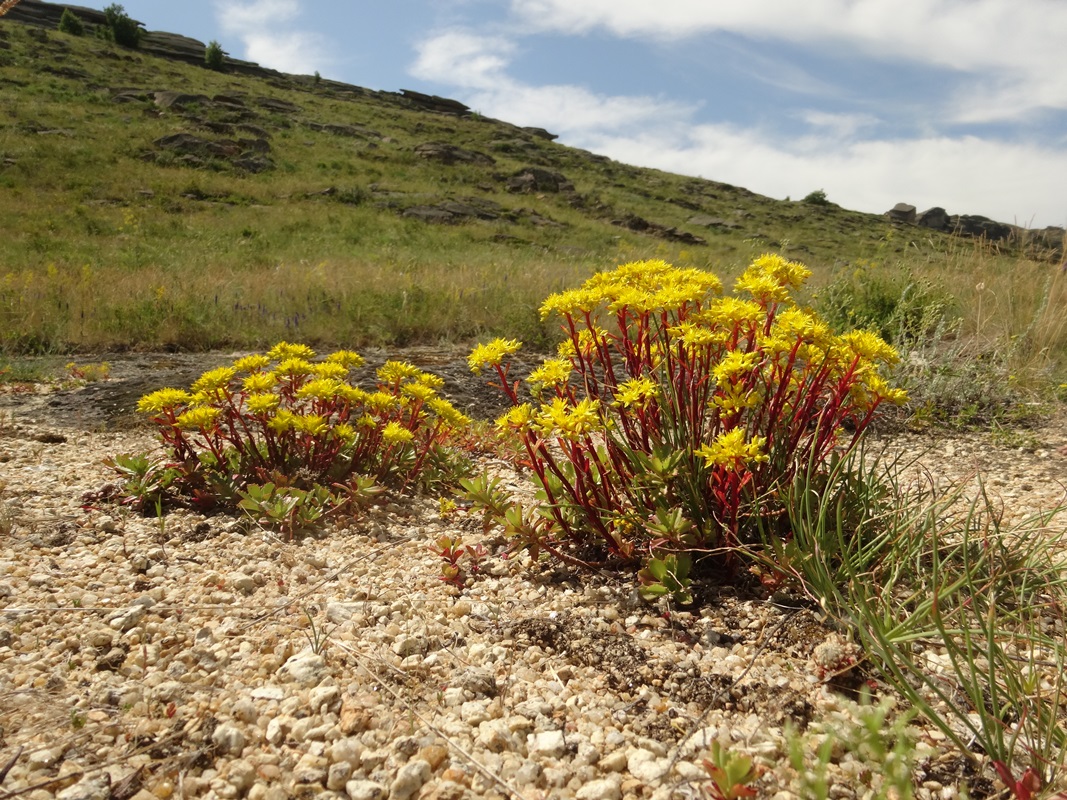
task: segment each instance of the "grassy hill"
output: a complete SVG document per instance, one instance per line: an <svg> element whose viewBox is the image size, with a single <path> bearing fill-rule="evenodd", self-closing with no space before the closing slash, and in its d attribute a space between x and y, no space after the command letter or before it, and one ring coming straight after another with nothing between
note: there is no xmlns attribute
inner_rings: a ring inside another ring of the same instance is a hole
<svg viewBox="0 0 1067 800"><path fill-rule="evenodd" d="M777 201L734 186L635 167L556 143L546 131L522 128L409 93L375 92L312 77L221 72L116 46L92 35L80 37L0 19L0 340L0 350L7 355L134 348L258 347L281 338L352 345L464 341L493 332L542 343L552 335L535 313L544 296L623 261L652 257L711 269L728 278L760 252L775 251L804 262L816 272L813 301L835 322L881 325L892 336L905 319L925 333L946 319L963 318L959 334L993 348L1027 335L1026 355L1054 372L1062 365L1064 282L1047 259L1023 256L914 226L892 226L885 217L849 211L827 202Z"/></svg>

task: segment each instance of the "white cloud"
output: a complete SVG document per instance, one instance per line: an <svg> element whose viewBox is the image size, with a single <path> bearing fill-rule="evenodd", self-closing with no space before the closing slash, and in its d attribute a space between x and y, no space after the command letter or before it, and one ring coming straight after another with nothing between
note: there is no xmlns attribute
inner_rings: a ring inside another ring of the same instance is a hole
<svg viewBox="0 0 1067 800"><path fill-rule="evenodd" d="M630 136L592 135L572 142L621 161L684 174L695 174L744 187L769 196L799 198L816 189L824 189L831 200L845 207L879 214L898 202L912 203L921 210L937 205L957 214L981 214L998 220L1039 227L1067 224L1058 177L1067 173L1067 152L985 140L974 137L859 141L846 143L837 140L782 142L765 132L726 125L698 125L673 136L653 131Z"/></svg>
<svg viewBox="0 0 1067 800"><path fill-rule="evenodd" d="M667 124L687 117L693 109L684 105L649 97L605 96L575 85L528 86L508 76L509 57L516 49L509 39L452 30L429 37L418 44L416 61L411 70L412 74L424 80L451 84L468 90L463 101L483 113L517 124L544 127L558 133L616 130L621 126Z"/></svg>
<svg viewBox="0 0 1067 800"><path fill-rule="evenodd" d="M874 133L889 120L867 113L837 113L809 107L794 114L806 127L793 126L785 134L767 129L695 122L698 108L658 97L600 94L576 85L530 86L509 74L510 60L518 48L509 38L452 30L426 38L419 46L413 73L423 79L457 87L461 99L484 114L518 124L545 127L561 135L563 141L629 163L733 183L773 197L802 197L819 187L842 206L879 214L901 200L923 208L938 205L953 213L981 214L1005 221L1038 226L1067 224L1059 177L1067 173L1067 151L1024 143L945 135L935 128L914 138L875 138ZM582 14L587 5L565 5ZM666 1L668 7L684 3Z"/></svg>
<svg viewBox="0 0 1067 800"><path fill-rule="evenodd" d="M653 4L644 0L511 0L511 7L528 29L575 35L602 29L622 38L680 39L721 31L763 41L771 49L777 40L814 48L832 47L837 54L843 51L892 62L910 62L971 74L974 83L956 104L959 118L1008 119L1019 113L1042 108L1067 109L1067 62L1062 58L1063 31L1067 30L1067 2L1052 0L941 0L937 2L886 0L749 0L659 0Z"/></svg>
<svg viewBox="0 0 1067 800"><path fill-rule="evenodd" d="M309 74L323 67L329 62L328 49L325 39L316 33L292 28L291 24L301 14L301 0L255 0L251 2L235 4L226 0L216 0L215 7L220 26L226 32L239 38L244 46L243 57L266 67L293 74Z"/></svg>

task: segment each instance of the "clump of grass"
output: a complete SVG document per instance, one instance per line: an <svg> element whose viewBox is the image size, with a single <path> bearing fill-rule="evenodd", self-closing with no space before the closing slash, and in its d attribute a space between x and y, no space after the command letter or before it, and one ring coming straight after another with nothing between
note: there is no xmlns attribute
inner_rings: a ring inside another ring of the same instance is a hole
<svg viewBox="0 0 1067 800"><path fill-rule="evenodd" d="M943 495L904 491L896 481L896 464L868 461L855 450L837 462L830 474L800 473L786 501L793 536L785 544L769 535L765 541L773 557L760 557L763 566L796 583L847 626L880 676L930 723L939 728L976 769L999 777L1013 798L1028 800L1042 790L1062 786L1067 749L1067 709L1063 702L1067 664L1067 586L1061 554L1067 542L1060 509L1008 522L983 493L967 501L959 487Z"/></svg>

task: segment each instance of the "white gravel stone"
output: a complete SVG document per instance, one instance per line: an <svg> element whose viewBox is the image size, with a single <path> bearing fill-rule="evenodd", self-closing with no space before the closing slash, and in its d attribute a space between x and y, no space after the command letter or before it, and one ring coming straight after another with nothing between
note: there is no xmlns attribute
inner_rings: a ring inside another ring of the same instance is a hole
<svg viewBox="0 0 1067 800"><path fill-rule="evenodd" d="M406 800L414 795L430 778L432 774L432 769L427 761L419 759L402 766L390 787L390 800Z"/></svg>
<svg viewBox="0 0 1067 800"><path fill-rule="evenodd" d="M617 777L609 777L590 781L580 788L576 794L577 800L620 800L622 795L621 788L621 779Z"/></svg>
<svg viewBox="0 0 1067 800"><path fill-rule="evenodd" d="M566 748L566 741L563 730L552 730L530 734L527 738L528 753L532 756L538 756L556 758L562 755Z"/></svg>
<svg viewBox="0 0 1067 800"><path fill-rule="evenodd" d="M244 732L239 728L233 725L227 724L223 724L216 728L212 735L212 741L220 753L239 755L243 750L247 742L247 738Z"/></svg>
<svg viewBox="0 0 1067 800"><path fill-rule="evenodd" d="M108 800L111 796L111 775L105 771L84 777L76 783L56 793L56 800Z"/></svg>
<svg viewBox="0 0 1067 800"><path fill-rule="evenodd" d="M360 779L350 781L345 785L345 790L351 800L383 800L386 796L386 789L380 784L370 780Z"/></svg>
<svg viewBox="0 0 1067 800"><path fill-rule="evenodd" d="M316 685L327 675L326 659L310 650L306 650L291 656L282 666L278 673L279 679L292 681L303 686L311 686Z"/></svg>

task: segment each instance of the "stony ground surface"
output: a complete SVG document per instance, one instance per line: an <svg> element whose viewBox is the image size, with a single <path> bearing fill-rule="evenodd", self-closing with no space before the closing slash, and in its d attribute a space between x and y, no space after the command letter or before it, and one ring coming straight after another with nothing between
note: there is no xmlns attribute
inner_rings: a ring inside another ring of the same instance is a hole
<svg viewBox="0 0 1067 800"><path fill-rule="evenodd" d="M464 590L441 583L431 542L448 531L478 540L482 530L473 520L442 519L432 498L386 502L354 522L293 542L234 518L175 512L158 521L112 507L82 509L82 496L111 480L102 457L153 448L151 431L132 426L129 409L141 392L174 381L120 365L111 381L75 389L6 393L0 402L0 797L137 800L206 797L464 800L478 798L621 800L711 797L702 763L714 740L756 757L765 770L757 785L761 797L795 798L799 784L785 754L783 727L850 729L858 712L847 679L827 680L827 656L849 646L832 624L810 608L790 608L738 590L708 589L698 609L666 615L638 599L629 580L493 559ZM967 480L977 472L1011 510L1050 507L1065 498L1060 476L1067 474L1067 430L1053 423L1015 437L897 435L892 449L915 456L936 481ZM918 798L954 798L964 766L935 730L919 727ZM834 756L832 798L864 797L881 781L880 768L847 751ZM210 363L159 356L154 362L197 375ZM971 777L972 797L994 796L991 780ZM456 387L457 402L473 410L483 400Z"/></svg>

